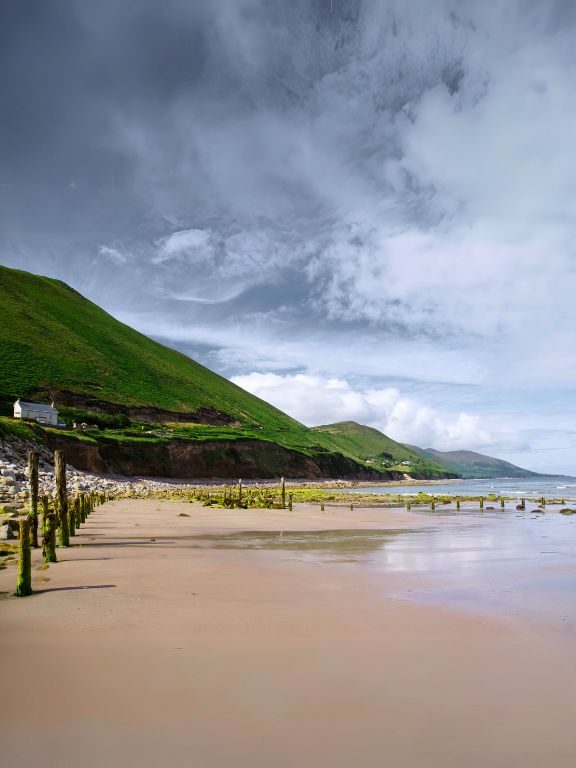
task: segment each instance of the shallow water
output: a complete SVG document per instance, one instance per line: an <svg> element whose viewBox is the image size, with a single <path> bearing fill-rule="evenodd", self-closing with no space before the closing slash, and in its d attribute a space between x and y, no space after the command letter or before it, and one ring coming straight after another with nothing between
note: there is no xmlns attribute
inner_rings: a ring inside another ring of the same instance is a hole
<svg viewBox="0 0 576 768"><path fill-rule="evenodd" d="M284 557L318 564L329 563L369 569L376 573L401 573L415 576L411 589L394 593L395 598L443 604L474 611L511 614L540 618L564 628L576 629L576 516L564 516L555 511L538 514L529 511L522 513L511 510L478 512L464 510L457 514L470 522L451 525L445 522L454 512L426 512L444 523L431 528L400 530L342 530L274 532L263 531L197 536L190 539L192 547L270 551Z"/></svg>
<svg viewBox="0 0 576 768"><path fill-rule="evenodd" d="M487 496L491 494L521 497L537 497L576 499L576 478L566 477L544 477L540 478L473 480L457 480L408 486L391 484L351 489L346 492L353 493L364 493L410 495L421 493L444 495L469 495L473 496L482 495Z"/></svg>

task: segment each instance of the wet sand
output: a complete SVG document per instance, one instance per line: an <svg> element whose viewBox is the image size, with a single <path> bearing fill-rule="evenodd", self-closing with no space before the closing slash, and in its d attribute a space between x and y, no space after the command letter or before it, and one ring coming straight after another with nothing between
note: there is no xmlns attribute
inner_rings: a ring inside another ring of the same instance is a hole
<svg viewBox="0 0 576 768"><path fill-rule="evenodd" d="M421 586L422 576L362 568L355 564L262 549L218 548L211 534L245 531L401 530L464 524L457 518L438 519L392 510L326 510L298 507L294 512L224 511L168 502L123 501L97 508L67 551L58 551L61 562L44 571L34 570L36 595L20 600L6 596L15 588L14 566L0 573L0 656L2 660L0 717L1 763L12 768L42 765L46 768L121 766L267 767L344 766L407 768L559 768L576 764L576 672L572 636L513 617L490 616L395 599L394 595Z"/></svg>

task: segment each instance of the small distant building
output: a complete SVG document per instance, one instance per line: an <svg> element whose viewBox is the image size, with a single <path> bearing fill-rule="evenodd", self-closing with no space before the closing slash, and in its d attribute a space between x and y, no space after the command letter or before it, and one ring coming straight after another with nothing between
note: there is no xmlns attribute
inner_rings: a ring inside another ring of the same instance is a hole
<svg viewBox="0 0 576 768"><path fill-rule="evenodd" d="M54 402L50 405L21 401L19 398L14 404L14 418L34 420L41 424L59 426L58 411L54 406Z"/></svg>

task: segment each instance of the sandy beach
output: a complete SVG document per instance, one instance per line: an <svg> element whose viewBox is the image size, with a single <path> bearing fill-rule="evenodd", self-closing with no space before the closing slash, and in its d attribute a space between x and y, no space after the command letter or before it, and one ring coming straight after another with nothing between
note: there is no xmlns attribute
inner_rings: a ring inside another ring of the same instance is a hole
<svg viewBox="0 0 576 768"><path fill-rule="evenodd" d="M0 723L3 765L12 767L188 766L218 768L317 766L419 768L558 768L576 763L576 668L572 640L550 627L512 617L484 615L398 599L395 595L417 585L422 576L360 567L352 563L286 555L285 551L221 546L215 534L270 531L397 530L460 524L458 519L433 520L427 516L386 509L326 509L299 506L293 511L213 510L186 503L126 500L98 506L67 551L59 550L60 563L38 571L39 553L34 553L34 596L14 599L15 565L0 572L0 653L3 660Z"/></svg>

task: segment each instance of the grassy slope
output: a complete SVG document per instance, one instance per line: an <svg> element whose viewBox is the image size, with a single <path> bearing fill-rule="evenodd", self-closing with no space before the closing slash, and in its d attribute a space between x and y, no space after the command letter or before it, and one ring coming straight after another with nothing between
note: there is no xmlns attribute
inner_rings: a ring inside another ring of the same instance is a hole
<svg viewBox="0 0 576 768"><path fill-rule="evenodd" d="M153 408L180 413L192 413L199 408L210 408L229 416L237 422L236 428L186 424L167 425L150 436L133 428L76 437L88 441L112 441L137 444L165 442L173 438L201 441L253 438L273 442L309 455L329 452L340 453L361 463L374 456L388 456L396 463L406 460L417 462L409 471L420 477L433 477L443 471L375 430L354 424L354 430L342 429L343 425L309 429L275 408L173 349L163 346L121 323L62 282L0 266L0 304L2 315L0 326L0 413L9 414L16 397L48 399L49 393L67 392L110 404L109 411L114 413L114 406ZM14 423L5 422L3 429L12 430ZM370 464L371 469L383 470L382 465Z"/></svg>
<svg viewBox="0 0 576 768"><path fill-rule="evenodd" d="M118 321L62 282L0 266L0 303L2 315L0 326L0 413L11 414L13 401L18 397L47 399L49 392L70 392L110 404L109 411L113 413L115 405L140 408L147 407L182 413L191 413L202 407L216 410L236 420L238 428L178 424L167 430L171 436L196 440L231 440L249 438L271 441L309 455L340 450L330 441L263 401L173 349L163 346ZM135 434L111 431L83 439L114 440L121 442L163 442L170 438Z"/></svg>
<svg viewBox="0 0 576 768"><path fill-rule="evenodd" d="M456 470L445 468L429 458L420 455L406 446L396 442L376 429L352 422L342 422L333 424L319 426L312 429L325 436L336 449L361 459L383 460L390 463L390 467L397 467L410 474L422 477L439 477L444 476L449 472L457 474ZM402 466L402 461L411 461L410 467Z"/></svg>
<svg viewBox="0 0 576 768"><path fill-rule="evenodd" d="M516 466L503 460L470 451L457 451L443 452L432 449L422 449L410 446L411 449L423 456L443 466L450 471L457 472L465 478L501 478L508 477L512 478L535 477L539 474Z"/></svg>
<svg viewBox="0 0 576 768"><path fill-rule="evenodd" d="M5 407L18 397L46 395L50 391L68 391L113 404L136 407L153 407L175 412L192 412L200 407L213 408L234 418L247 427L262 427L267 431L309 432L306 428L280 411L178 352L155 342L121 323L61 282L0 266L0 302L2 317L0 328L0 397Z"/></svg>

